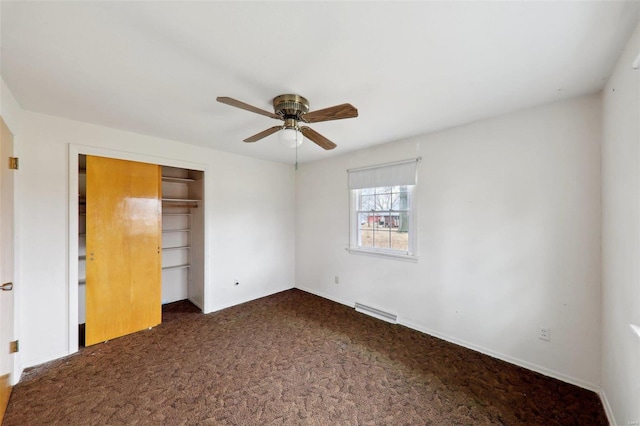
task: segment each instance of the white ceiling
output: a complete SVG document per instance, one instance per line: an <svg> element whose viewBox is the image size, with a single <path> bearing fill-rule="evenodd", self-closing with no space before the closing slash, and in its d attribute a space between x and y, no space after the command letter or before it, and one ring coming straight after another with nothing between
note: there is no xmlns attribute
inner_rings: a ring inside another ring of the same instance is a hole
<svg viewBox="0 0 640 426"><path fill-rule="evenodd" d="M348 101L359 109L359 118L313 124L313 128L338 144L334 151L325 151L306 140L297 153L303 163L536 105L600 90L639 18L640 3L603 1L575 2L394 2L51 2L1 1L1 75L21 106L25 109L271 160L294 163L296 152L280 145L275 134L253 144L243 144L242 139L281 122L215 102L216 96L229 96L270 111L273 96L294 92L309 98L312 111Z"/></svg>

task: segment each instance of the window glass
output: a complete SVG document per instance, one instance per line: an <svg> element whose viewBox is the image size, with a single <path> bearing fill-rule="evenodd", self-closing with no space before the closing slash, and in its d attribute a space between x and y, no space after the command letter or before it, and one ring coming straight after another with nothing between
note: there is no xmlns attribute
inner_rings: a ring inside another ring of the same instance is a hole
<svg viewBox="0 0 640 426"><path fill-rule="evenodd" d="M356 231L352 238L352 248L411 255L413 254L412 233L412 215L411 196L414 185L404 185L357 189L351 195L355 197L355 209L352 213L355 218Z"/></svg>

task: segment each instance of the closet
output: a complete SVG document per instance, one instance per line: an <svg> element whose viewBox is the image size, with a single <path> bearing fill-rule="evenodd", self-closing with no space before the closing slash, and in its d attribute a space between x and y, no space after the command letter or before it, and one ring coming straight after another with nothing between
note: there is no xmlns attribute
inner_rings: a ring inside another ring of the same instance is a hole
<svg viewBox="0 0 640 426"><path fill-rule="evenodd" d="M162 304L188 299L202 310L204 298L204 215L202 203L203 197L203 171L193 170L162 166Z"/></svg>
<svg viewBox="0 0 640 426"><path fill-rule="evenodd" d="M202 171L99 157L79 155L79 205L78 272L79 280L78 303L80 345L90 345L154 326L161 322L161 304L187 299L202 309L204 297L204 252L203 175Z"/></svg>

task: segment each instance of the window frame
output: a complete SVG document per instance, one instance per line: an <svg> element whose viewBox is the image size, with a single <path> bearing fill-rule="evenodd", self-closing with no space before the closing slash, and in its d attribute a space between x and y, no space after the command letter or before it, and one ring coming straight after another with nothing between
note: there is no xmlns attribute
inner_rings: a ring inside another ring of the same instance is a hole
<svg viewBox="0 0 640 426"><path fill-rule="evenodd" d="M359 203L362 191L374 189L372 188L353 189L349 190L350 194L350 207L349 211L350 217L350 222L349 253L370 255L387 257L414 261L418 261L417 248L417 208L416 191L417 185L392 185L395 186L406 186L408 195L407 199L408 203L407 213L409 221L408 226L408 251L386 248L364 247L359 244L359 214L364 212L359 210ZM385 188L383 186L374 188ZM387 210L391 212L396 210Z"/></svg>

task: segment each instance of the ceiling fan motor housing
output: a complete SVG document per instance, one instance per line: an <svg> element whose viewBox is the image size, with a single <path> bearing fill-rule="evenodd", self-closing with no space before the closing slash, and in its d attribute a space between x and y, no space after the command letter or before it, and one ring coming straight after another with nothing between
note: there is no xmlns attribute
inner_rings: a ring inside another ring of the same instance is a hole
<svg viewBox="0 0 640 426"><path fill-rule="evenodd" d="M307 99L299 95L291 94L278 95L273 100L273 104L276 114L280 114L285 119L294 119L298 120L301 116L309 111L309 103Z"/></svg>

